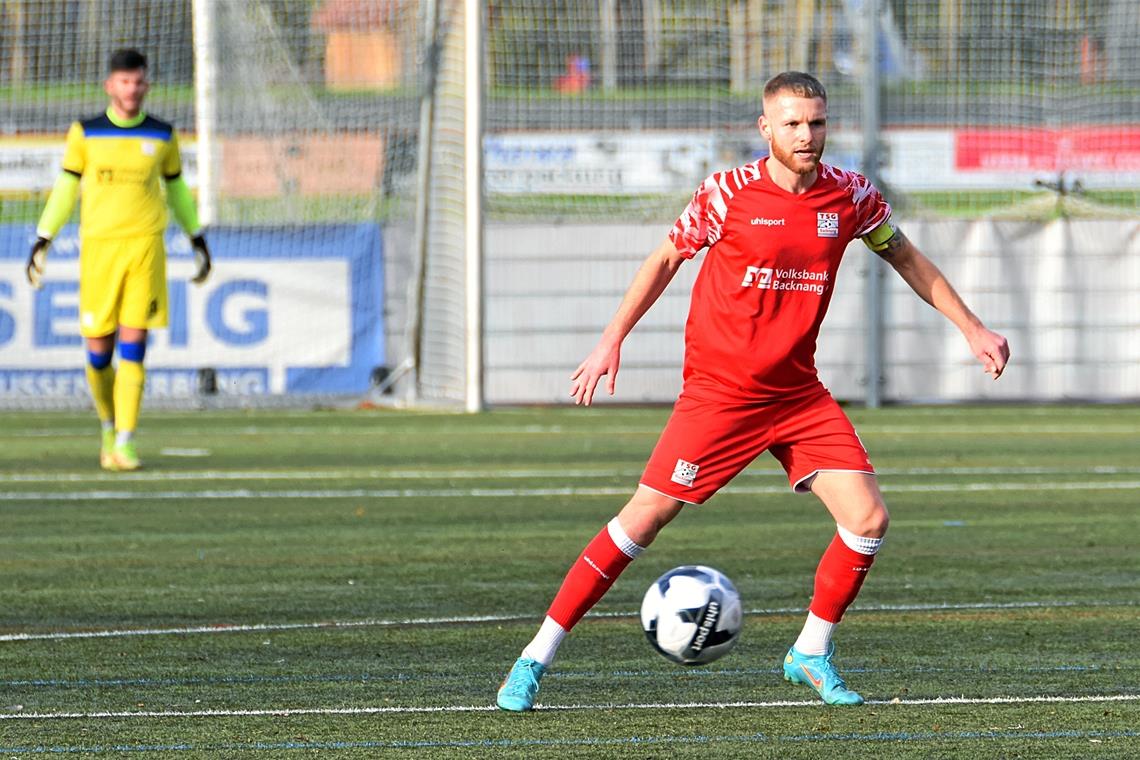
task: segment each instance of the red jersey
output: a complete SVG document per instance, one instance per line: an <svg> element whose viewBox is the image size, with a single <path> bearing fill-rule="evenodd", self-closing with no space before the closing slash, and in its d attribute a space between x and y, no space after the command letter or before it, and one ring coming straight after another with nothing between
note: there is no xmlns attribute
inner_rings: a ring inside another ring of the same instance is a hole
<svg viewBox="0 0 1140 760"><path fill-rule="evenodd" d="M829 303L841 258L850 241L869 233L889 220L891 207L863 175L820 163L815 183L799 196L781 189L769 178L764 159L707 177L668 235L680 254L690 259L706 246L709 250L693 288L685 335L684 383L686 391L712 393L738 400L763 401L798 396L821 389L814 358L817 336Z"/></svg>

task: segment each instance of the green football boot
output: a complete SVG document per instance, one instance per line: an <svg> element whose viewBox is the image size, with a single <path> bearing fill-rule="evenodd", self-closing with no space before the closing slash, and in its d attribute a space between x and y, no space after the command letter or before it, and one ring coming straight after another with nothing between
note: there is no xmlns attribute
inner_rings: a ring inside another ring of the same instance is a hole
<svg viewBox="0 0 1140 760"><path fill-rule="evenodd" d="M109 428L102 431L100 455L100 465L103 470L115 470L114 462L112 454L115 444L116 435L113 428Z"/></svg>
<svg viewBox="0 0 1140 760"><path fill-rule="evenodd" d="M116 444L113 448L111 453L112 469L125 472L140 470L142 466L137 453L134 441L128 441L122 444Z"/></svg>

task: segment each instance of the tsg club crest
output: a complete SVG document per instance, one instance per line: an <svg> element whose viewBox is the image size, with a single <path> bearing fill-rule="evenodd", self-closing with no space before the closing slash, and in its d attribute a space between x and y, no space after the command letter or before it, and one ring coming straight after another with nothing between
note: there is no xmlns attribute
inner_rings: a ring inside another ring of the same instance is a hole
<svg viewBox="0 0 1140 760"><path fill-rule="evenodd" d="M839 214L836 212L817 212L817 236L823 238L837 238L839 235Z"/></svg>
<svg viewBox="0 0 1140 760"><path fill-rule="evenodd" d="M678 459L671 480L676 483L689 487L692 487L698 472L699 465L686 461L682 459Z"/></svg>

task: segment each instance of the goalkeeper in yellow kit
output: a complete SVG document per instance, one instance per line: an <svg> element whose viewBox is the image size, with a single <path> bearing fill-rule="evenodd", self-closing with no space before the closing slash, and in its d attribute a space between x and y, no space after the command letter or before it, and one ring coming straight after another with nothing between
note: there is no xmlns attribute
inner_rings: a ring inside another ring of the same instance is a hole
<svg viewBox="0 0 1140 760"><path fill-rule="evenodd" d="M181 174L181 159L176 135L171 125L144 113L141 106L149 88L146 57L136 50L127 49L114 52L104 86L111 102L105 113L73 124L68 133L62 171L50 195L38 225L37 236L27 263L27 276L33 287L41 287L50 241L66 223L80 194L80 330L87 343L87 379L103 429L100 462L103 469L129 471L141 467L134 440L145 379L143 364L148 329L167 326L168 303L164 238L168 202L178 223L192 239L196 269L193 282L202 283L211 269L210 255L200 229L194 199ZM117 339L119 350L118 367L111 366Z"/></svg>

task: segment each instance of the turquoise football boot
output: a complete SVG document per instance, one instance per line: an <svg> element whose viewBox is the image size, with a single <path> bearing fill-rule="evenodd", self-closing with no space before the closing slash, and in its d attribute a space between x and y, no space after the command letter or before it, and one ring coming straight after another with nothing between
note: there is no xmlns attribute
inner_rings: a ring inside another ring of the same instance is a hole
<svg viewBox="0 0 1140 760"><path fill-rule="evenodd" d="M540 681L546 670L545 666L535 660L525 657L519 657L499 689L497 696L497 704L499 708L509 711L522 712L532 710Z"/></svg>
<svg viewBox="0 0 1140 760"><path fill-rule="evenodd" d="M809 686L815 690L827 705L858 705L864 702L862 696L856 692L848 689L844 680L839 674L831 660L836 651L832 642L826 655L805 655L792 648L788 652L784 660L783 669L785 681Z"/></svg>

